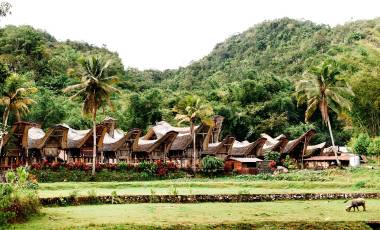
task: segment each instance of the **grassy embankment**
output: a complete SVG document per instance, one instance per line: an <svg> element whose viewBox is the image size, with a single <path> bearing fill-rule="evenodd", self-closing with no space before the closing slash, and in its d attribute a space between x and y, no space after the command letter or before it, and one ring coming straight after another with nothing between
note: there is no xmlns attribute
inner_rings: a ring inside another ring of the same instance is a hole
<svg viewBox="0 0 380 230"><path fill-rule="evenodd" d="M74 192L78 195L86 195L90 192L94 192L98 195L109 195L114 191L120 195L139 195L144 194L148 195L153 193L158 195L163 194L193 194L232 194L265 193L343 193L366 192L380 192L380 171L377 169L371 169L362 168L358 169L333 170L319 171L299 171L280 176L282 178L272 177L265 178L258 176L247 176L221 177L212 179L202 178L181 179L157 181L131 182L71 182L49 183L40 183L40 197L48 197L67 196Z"/></svg>
<svg viewBox="0 0 380 230"><path fill-rule="evenodd" d="M12 226L17 229L54 229L91 228L106 229L115 228L120 229L128 227L128 228L169 227L177 228L181 227L203 229L212 228L224 224L224 226L229 228L235 226L247 224L252 224L257 227L267 229L271 226L277 226L304 229L308 224L310 228L323 229L328 226L340 229L362 229L366 226L359 222L374 221L380 221L380 200L367 200L367 212L346 212L345 209L346 204L341 200L336 200L332 201L285 201L250 203L210 203L188 204L142 204L77 206L65 207L43 208L41 215L36 217L24 224ZM351 223L342 223L347 221Z"/></svg>

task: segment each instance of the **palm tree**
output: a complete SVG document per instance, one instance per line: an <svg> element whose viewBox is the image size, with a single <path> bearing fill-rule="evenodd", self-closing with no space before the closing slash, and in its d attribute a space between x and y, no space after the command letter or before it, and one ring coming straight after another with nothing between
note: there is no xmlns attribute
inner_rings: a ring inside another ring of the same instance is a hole
<svg viewBox="0 0 380 230"><path fill-rule="evenodd" d="M35 102L28 96L36 92L37 92L37 88L34 87L31 81L29 81L25 76L13 73L4 81L4 86L2 90L2 95L0 98L0 105L4 106L4 111L2 119L2 129L4 129L1 136L0 145L0 155L2 148L3 144L3 140L2 135L6 133L5 130L8 125L8 121L10 113L14 113L17 121L21 121L21 115L29 112L28 106Z"/></svg>
<svg viewBox="0 0 380 230"><path fill-rule="evenodd" d="M93 154L92 171L92 175L95 175L96 148L96 120L97 110L102 106L107 104L112 108L114 108L110 99L111 94L120 91L112 86L118 79L116 76L108 76L107 71L110 64L110 60L105 60L99 56L94 56L86 59L82 62L83 74L80 83L70 86L64 89L64 92L71 92L75 90L77 92L71 96L71 99L79 97L83 100L83 104L82 111L85 115L92 115L93 129Z"/></svg>
<svg viewBox="0 0 380 230"><path fill-rule="evenodd" d="M305 112L305 121L307 123L318 107L321 113L323 121L328 127L335 156L338 166L342 165L341 164L338 158L333 136L329 114L329 109L340 115L344 109L351 110L351 102L348 98L355 95L354 94L350 87L343 79L339 79L338 76L340 73L335 62L325 62L319 67L312 68L304 74L304 79L296 83L296 96L298 104L307 103L307 108Z"/></svg>
<svg viewBox="0 0 380 230"><path fill-rule="evenodd" d="M196 146L196 135L194 129L197 119L202 121L203 123L207 123L211 125L214 123L208 118L213 115L213 110L211 106L205 102L201 100L201 97L190 95L180 100L178 104L173 110L176 114L175 119L179 121L178 124L185 122L190 124L190 132L192 137L193 145L193 155L192 166L194 173L196 170L196 161L197 157Z"/></svg>

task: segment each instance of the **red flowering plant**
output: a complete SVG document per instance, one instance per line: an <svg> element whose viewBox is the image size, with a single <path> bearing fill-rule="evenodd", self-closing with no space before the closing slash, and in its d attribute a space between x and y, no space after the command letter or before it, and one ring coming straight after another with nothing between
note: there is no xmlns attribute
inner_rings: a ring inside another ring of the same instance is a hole
<svg viewBox="0 0 380 230"><path fill-rule="evenodd" d="M160 160L159 160L155 162L156 166L156 174L161 177L165 176L167 175L169 170L168 169L168 164Z"/></svg>
<svg viewBox="0 0 380 230"><path fill-rule="evenodd" d="M65 164L65 168L68 170L72 170L75 169L75 163L73 162L69 162Z"/></svg>
<svg viewBox="0 0 380 230"><path fill-rule="evenodd" d="M32 169L37 170L41 170L42 166L41 164L37 163L33 163L31 166Z"/></svg>
<svg viewBox="0 0 380 230"><path fill-rule="evenodd" d="M74 167L75 165L74 169L80 170L84 169L85 164L82 162L78 161L74 163Z"/></svg>
<svg viewBox="0 0 380 230"><path fill-rule="evenodd" d="M274 160L270 160L272 161L269 161L268 165L271 170L274 171L276 168L276 162Z"/></svg>
<svg viewBox="0 0 380 230"><path fill-rule="evenodd" d="M161 166L157 168L157 172L156 172L158 176L163 177L167 175L168 171L169 170L165 167Z"/></svg>
<svg viewBox="0 0 380 230"><path fill-rule="evenodd" d="M83 163L82 168L83 171L90 171L92 168L92 166L88 164Z"/></svg>
<svg viewBox="0 0 380 230"><path fill-rule="evenodd" d="M105 168L110 171L113 171L118 169L118 165L117 164L107 163L104 165L104 169Z"/></svg>
<svg viewBox="0 0 380 230"><path fill-rule="evenodd" d="M54 162L50 164L50 168L55 171L59 169L60 169L61 165L61 163L59 162Z"/></svg>
<svg viewBox="0 0 380 230"><path fill-rule="evenodd" d="M42 169L46 169L50 168L50 164L48 160L44 160L42 163Z"/></svg>
<svg viewBox="0 0 380 230"><path fill-rule="evenodd" d="M98 172L102 170L104 165L99 163L98 161L95 165L95 170Z"/></svg>
<svg viewBox="0 0 380 230"><path fill-rule="evenodd" d="M177 165L173 162L171 161L167 163L167 167L168 171L172 172L177 170Z"/></svg>

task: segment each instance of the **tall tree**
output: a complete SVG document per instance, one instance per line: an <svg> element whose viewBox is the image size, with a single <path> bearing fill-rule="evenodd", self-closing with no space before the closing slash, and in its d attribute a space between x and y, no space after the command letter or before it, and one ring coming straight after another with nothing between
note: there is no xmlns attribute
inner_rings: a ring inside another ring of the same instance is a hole
<svg viewBox="0 0 380 230"><path fill-rule="evenodd" d="M82 111L85 115L92 115L93 129L93 154L92 171L92 175L95 175L95 166L97 149L96 146L96 117L98 109L102 106L107 105L113 108L112 103L110 99L112 93L120 91L111 85L116 82L118 78L115 76L109 76L107 70L110 64L110 60L106 60L99 56L92 56L81 63L83 68L83 72L80 83L64 88L64 92L71 92L76 91L74 95L71 96L71 98L75 98L79 97L83 100L83 104Z"/></svg>
<svg viewBox="0 0 380 230"><path fill-rule="evenodd" d="M8 2L0 2L0 17L4 17L8 15L9 14L11 14L11 10L10 12L12 5Z"/></svg>
<svg viewBox="0 0 380 230"><path fill-rule="evenodd" d="M197 120L210 125L213 125L213 121L209 118L213 115L213 110L211 106L207 102L203 101L200 97L193 95L189 95L180 100L176 107L172 110L176 113L175 119L179 121L178 124L185 122L190 124L190 131L193 141L193 155L192 166L194 173L196 170L196 161L198 155L196 149L196 135L194 130L195 124Z"/></svg>
<svg viewBox="0 0 380 230"><path fill-rule="evenodd" d="M21 121L21 115L27 113L29 110L28 106L35 102L28 96L33 93L37 92L37 88L35 88L33 82L29 81L25 76L13 73L5 80L2 90L2 94L0 98L0 103L4 108L2 120L3 128L3 133L8 124L9 114L14 113L17 121ZM0 145L0 154L2 148L3 142L3 138L1 138Z"/></svg>
<svg viewBox="0 0 380 230"><path fill-rule="evenodd" d="M296 85L296 96L298 104L307 103L307 108L305 112L305 121L307 123L318 107L321 113L323 121L328 127L335 156L337 164L341 166L335 147L334 139L331 127L331 122L329 116L329 109L340 115L342 111L351 109L351 102L349 98L350 96L354 96L354 94L350 87L344 80L339 78L339 69L334 61L326 61L320 66L312 68L304 74L304 79L297 82Z"/></svg>

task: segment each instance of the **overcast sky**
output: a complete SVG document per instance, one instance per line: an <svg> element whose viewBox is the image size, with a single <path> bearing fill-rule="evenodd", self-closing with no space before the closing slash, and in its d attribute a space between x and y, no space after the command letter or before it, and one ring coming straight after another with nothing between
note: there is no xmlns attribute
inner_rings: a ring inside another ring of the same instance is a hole
<svg viewBox="0 0 380 230"><path fill-rule="evenodd" d="M189 64L193 60L197 60L208 54L218 42L222 42L229 36L243 31L264 20L286 17L310 20L319 23L334 25L357 19L371 19L380 16L380 0L374 0L245 0L113 0L8 0L13 6L12 15L1 21L1 26L8 24L28 24L40 29L45 30L60 40L78 40L101 46L105 44L110 50L118 52L126 67L136 67L140 69L154 68L159 69L175 68Z"/></svg>

